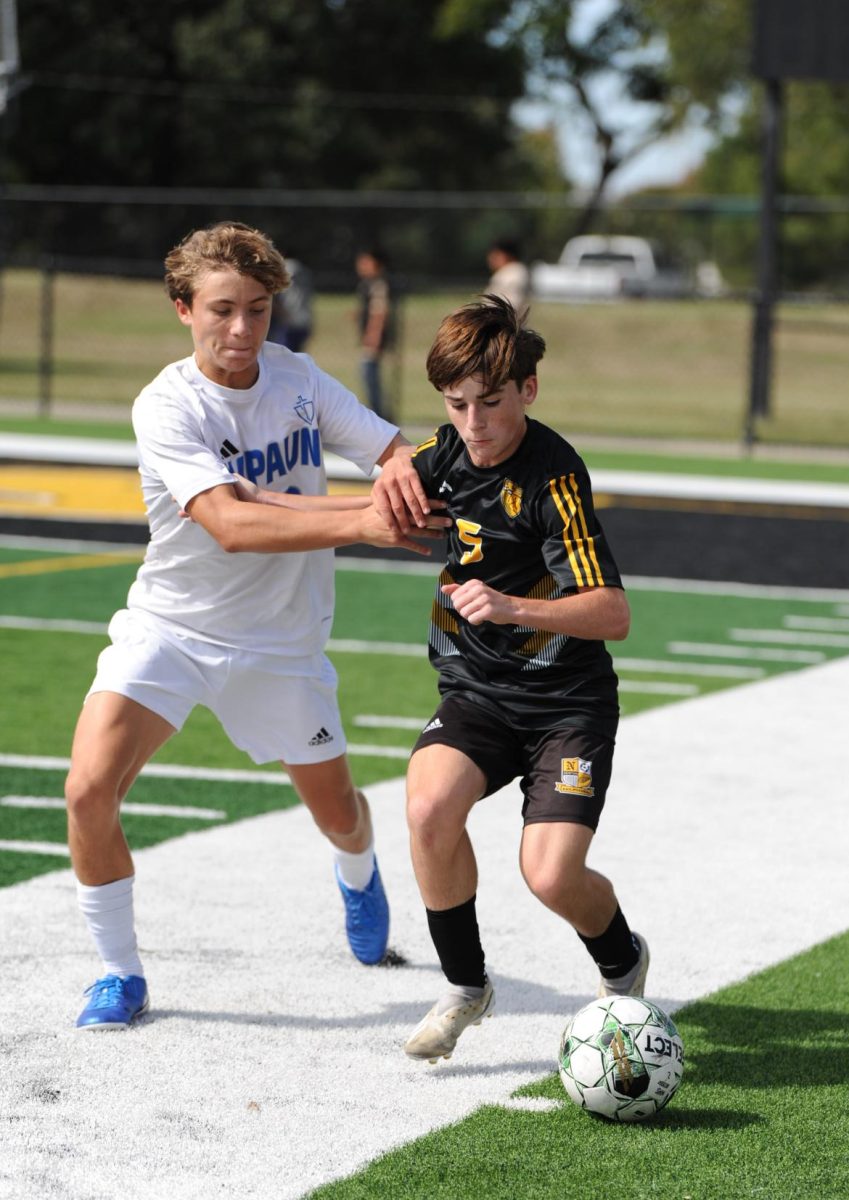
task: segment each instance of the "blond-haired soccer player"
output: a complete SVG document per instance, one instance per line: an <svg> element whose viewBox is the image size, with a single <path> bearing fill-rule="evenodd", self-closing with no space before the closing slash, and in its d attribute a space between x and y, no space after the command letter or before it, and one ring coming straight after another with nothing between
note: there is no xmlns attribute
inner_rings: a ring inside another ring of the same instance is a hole
<svg viewBox="0 0 849 1200"><path fill-rule="evenodd" d="M77 1024L86 1029L125 1027L148 1007L148 991L133 924L133 861L120 824L120 804L147 760L182 726L194 705L203 704L217 716L232 742L258 763L280 760L333 852L351 950L364 963L379 962L386 948L390 915L375 858L369 806L352 781L337 703L335 673L324 653L333 615L333 547L356 543L426 550L381 517L366 497L327 497L324 453L334 451L366 472L409 450L396 427L377 417L308 357L266 342L273 297L289 283L285 262L266 235L241 223L223 222L185 237L166 257L166 286L179 319L191 333L195 353L166 367L138 396L133 411L142 485L150 526L150 543L124 609L116 613L76 730L66 788L70 847L80 905L103 965Z"/></svg>
<svg viewBox="0 0 849 1200"><path fill-rule="evenodd" d="M431 935L447 983L404 1047L412 1058L432 1060L450 1056L462 1031L491 1012L494 1001L476 916L477 864L465 823L474 804L519 777L524 798L520 866L529 889L548 907L573 926L600 970L600 994L643 993L649 957L646 941L631 931L609 880L587 866L586 859L610 780L618 717L617 680L604 640L625 638L631 617L619 574L594 510L589 474L576 450L556 432L527 416L538 392L537 366L546 345L505 299L490 294L444 319L427 358L428 379L444 397L449 421L417 449L412 461L427 496L443 496L453 523L448 534L447 563L438 583L430 630L429 658L439 674L441 703L416 742L408 769L408 815L413 863ZM388 468L372 492L383 505L399 507L410 494L407 462Z"/></svg>

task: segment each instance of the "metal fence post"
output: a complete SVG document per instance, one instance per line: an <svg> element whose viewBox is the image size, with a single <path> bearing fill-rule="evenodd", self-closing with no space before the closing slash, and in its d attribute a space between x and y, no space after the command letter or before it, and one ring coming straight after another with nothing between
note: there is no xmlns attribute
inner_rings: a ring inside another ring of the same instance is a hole
<svg viewBox="0 0 849 1200"><path fill-rule="evenodd" d="M40 341L38 407L38 416L44 418L49 417L52 401L52 385L54 369L54 311L55 289L55 263L51 257L42 261L42 273L40 303Z"/></svg>

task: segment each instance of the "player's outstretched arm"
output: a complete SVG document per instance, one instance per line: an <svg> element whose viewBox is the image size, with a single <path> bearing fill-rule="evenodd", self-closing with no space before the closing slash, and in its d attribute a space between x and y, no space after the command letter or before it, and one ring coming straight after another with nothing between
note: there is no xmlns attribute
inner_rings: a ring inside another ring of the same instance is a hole
<svg viewBox="0 0 849 1200"><path fill-rule="evenodd" d="M228 552L268 552L305 551L361 543L383 548L404 548L429 556L430 549L386 524L373 506L339 510L316 509L302 510L293 507L243 502L236 496L230 483L213 487L192 498L185 507L188 515L199 524ZM442 531L436 525L437 518L432 518L430 528L418 531L421 537L439 537Z"/></svg>
<svg viewBox="0 0 849 1200"><path fill-rule="evenodd" d="M514 624L589 640L624 640L630 629L630 608L624 592L618 587L581 588L576 595L550 600L541 600L506 595L496 591L477 578L460 585L456 584L443 585L441 591L449 597L458 613L473 625L488 621L498 624Z"/></svg>
<svg viewBox="0 0 849 1200"><path fill-rule="evenodd" d="M234 475L234 487L236 494L240 500L305 511L319 511L365 509L371 502L369 495L344 494L310 496L297 493L279 493L260 488L255 484L241 476Z"/></svg>

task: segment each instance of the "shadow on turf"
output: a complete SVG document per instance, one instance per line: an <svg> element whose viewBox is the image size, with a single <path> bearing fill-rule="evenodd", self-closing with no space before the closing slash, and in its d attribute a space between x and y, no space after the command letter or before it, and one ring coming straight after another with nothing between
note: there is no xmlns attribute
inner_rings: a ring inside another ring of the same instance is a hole
<svg viewBox="0 0 849 1200"><path fill-rule="evenodd" d="M669 1107L665 1109L652 1121L646 1123L644 1128L663 1130L690 1129L694 1130L711 1129L740 1129L765 1122L765 1118L757 1113L734 1111L727 1109L710 1109L690 1110L677 1106L674 1099Z"/></svg>
<svg viewBox="0 0 849 1200"><path fill-rule="evenodd" d="M432 1002L436 993L431 990L424 990L420 999L386 1005L375 1011L323 1017L288 1011L268 1011L264 1012L186 1009L166 1006L152 1008L143 1020L146 1025L163 1020L192 1021L275 1028L337 1029L374 1027L402 1023L417 1023ZM587 1002L587 997L564 996L555 989L522 981L514 981L517 986L511 989L503 979L498 981L495 1015L546 1014L565 1021ZM416 969L429 971L430 967L416 965Z"/></svg>
<svg viewBox="0 0 849 1200"><path fill-rule="evenodd" d="M674 1016L685 1039L686 1078L690 1086L721 1084L752 1088L844 1086L849 1075L849 1043L846 1038L844 1012L819 1009L785 1008L767 1009L763 1007L719 1004L700 1000ZM693 1049L687 1054L688 1043Z"/></svg>

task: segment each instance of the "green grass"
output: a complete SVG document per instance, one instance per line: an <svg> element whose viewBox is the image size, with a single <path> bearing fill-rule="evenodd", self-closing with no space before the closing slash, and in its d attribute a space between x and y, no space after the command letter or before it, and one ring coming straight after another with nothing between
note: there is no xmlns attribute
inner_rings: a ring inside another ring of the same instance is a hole
<svg viewBox="0 0 849 1200"><path fill-rule="evenodd" d="M548 342L535 414L568 435L712 439L732 444L741 440L747 403L751 309L738 301L700 303L631 302L606 305L535 304L531 320ZM64 432L69 405L85 406L102 426L120 422L136 394L165 364L190 352L190 342L157 281L102 279L59 275L55 299L55 363L51 389ZM849 308L837 305L785 306L780 307L776 331L773 412L757 429L761 442L849 447L849 408L845 403L849 358ZM400 399L398 416L407 428L429 428L442 419L441 401L424 377L424 359L441 317L471 297L471 293L447 292L405 298L399 352L385 364L387 379ZM9 271L4 274L0 344L0 399L19 401L36 413L39 392L40 278L32 272ZM352 296L322 295L317 300L316 331L309 348L319 364L355 390L360 389Z"/></svg>
<svg viewBox="0 0 849 1200"><path fill-rule="evenodd" d="M415 653L407 656L330 650L340 675L339 704L350 742L354 774L362 786L401 775L415 734L409 730L358 727L359 715L396 716L427 720L437 703L436 677L422 653L436 570L423 574L387 570L378 572L341 568L337 573L337 607L333 641L395 642L410 645ZM634 630L626 643L612 647L614 658L673 664L619 667L624 716L680 700L680 695L634 690L642 685L690 687L700 695L739 684L739 679L701 674L697 666L682 675L668 649L669 636L685 641L725 644L731 627L778 629L788 611L812 616L835 616L834 603L635 588L630 591ZM97 654L108 642L105 634L0 627L0 646L6 686L0 692L0 753L67 758L79 710L94 673ZM83 555L0 547L0 616L85 621L104 628L113 612L123 605L140 556ZM180 732L159 751L154 762L208 768L254 770L252 763L223 736L214 716L198 707ZM288 788L253 783L236 787L150 779L138 781L134 791L171 797L221 793L224 799L191 801L225 808L231 821L293 801ZM0 810L0 837L62 840L63 823L58 813L33 814L31 810ZM47 784L46 772L0 767L0 793L62 795L62 780L58 776ZM186 830L186 824L170 819L155 826L146 818L129 820L127 830L131 845L150 844ZM34 856L0 852L0 883L13 882L56 865ZM785 662L752 662L765 676L792 668ZM360 746L392 748L395 757L358 753ZM823 646L825 657L846 652ZM12 574L19 563L26 573Z"/></svg>
<svg viewBox="0 0 849 1200"><path fill-rule="evenodd" d="M685 1045L685 1072L678 1094L659 1116L646 1124L614 1125L584 1113L567 1101L556 1073L516 1093L564 1102L550 1112L520 1112L487 1106L461 1122L397 1149L354 1177L309 1193L311 1200L472 1200L485 1196L490 1200L655 1200L723 1200L762 1197L771 1200L841 1200L849 1194L849 1107L846 1103L846 1082L849 1077L849 975L846 971L849 933L679 1010L674 1017Z"/></svg>
<svg viewBox="0 0 849 1200"><path fill-rule="evenodd" d="M131 802L158 805L175 805L217 810L225 813L224 821L238 820L295 805L298 801L294 791L288 784L252 783L249 788L242 784L203 780L141 777L133 786ZM0 839L64 843L66 836L65 810L51 809L40 810L0 806ZM222 822L200 818L126 814L122 815L122 826L133 849L140 849L194 831L206 830ZM0 792L4 795L41 796L58 799L63 796L64 772L31 770L22 768L0 768ZM70 860L52 856L0 853L0 887L68 865Z"/></svg>

